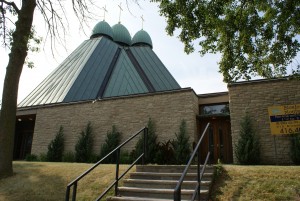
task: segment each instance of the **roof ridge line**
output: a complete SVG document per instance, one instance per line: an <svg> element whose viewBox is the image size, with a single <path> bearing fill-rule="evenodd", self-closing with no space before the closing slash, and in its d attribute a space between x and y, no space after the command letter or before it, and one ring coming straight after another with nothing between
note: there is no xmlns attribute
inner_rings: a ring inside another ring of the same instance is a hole
<svg viewBox="0 0 300 201"><path fill-rule="evenodd" d="M150 80L148 78L144 71L138 62L129 48L125 50L126 53L131 62L142 79L142 80L149 91L150 92L154 92L156 91Z"/></svg>
<svg viewBox="0 0 300 201"><path fill-rule="evenodd" d="M98 92L97 97L98 99L103 97L104 93L106 89L110 78L115 67L115 65L119 57L121 50L121 49L119 46L118 48L111 63L107 72L102 83Z"/></svg>

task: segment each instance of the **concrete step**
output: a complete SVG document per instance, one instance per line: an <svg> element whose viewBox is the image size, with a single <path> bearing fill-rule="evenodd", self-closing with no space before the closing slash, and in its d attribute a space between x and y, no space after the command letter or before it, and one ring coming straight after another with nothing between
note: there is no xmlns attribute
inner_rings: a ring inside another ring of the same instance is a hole
<svg viewBox="0 0 300 201"><path fill-rule="evenodd" d="M159 172L172 173L176 173L180 172L181 173L184 171L185 167L184 165L137 165L136 167L136 171L139 172ZM197 171L197 166L195 165L191 165L188 172L191 173L196 173ZM205 171L207 173L213 173L214 171L214 166L209 166L206 166ZM200 168L200 172L203 166L201 164Z"/></svg>
<svg viewBox="0 0 300 201"><path fill-rule="evenodd" d="M123 187L119 187L118 196L109 198L107 200L114 201L170 201L174 199L174 189L177 184L179 179L181 176L185 166L172 166L150 165L145 166L137 165L136 168L136 172L130 173L129 179L123 179ZM191 169L186 176L181 189L181 197L183 201L191 200L195 188L197 183L197 166L191 166ZM207 170L206 170L201 183L200 200L207 200L209 196L209 192L213 176L214 168L213 166L207 166Z"/></svg>
<svg viewBox="0 0 300 201"><path fill-rule="evenodd" d="M125 187L119 187L119 195L123 197L123 196L128 197L135 197L154 198L173 199L174 195L174 189L165 189L145 188ZM191 200L194 190L184 189L182 189L181 192L181 198L184 199ZM203 197L208 195L209 191L207 190L201 190L200 193Z"/></svg>
<svg viewBox="0 0 300 201"><path fill-rule="evenodd" d="M123 181L124 186L129 187L149 188L168 189L174 189L176 186L178 182L177 180L157 180L137 179L124 179ZM182 189L195 189L196 185L197 185L197 181L184 181L182 185ZM212 181L202 181L201 184L201 189L204 190L208 190L210 186L211 182Z"/></svg>
<svg viewBox="0 0 300 201"><path fill-rule="evenodd" d="M130 173L130 179L138 179L155 180L179 180L182 174L180 173L165 173L147 172L134 172ZM197 173L187 173L184 180L187 181L196 181L197 179ZM204 173L202 180L205 181L210 181L213 176L213 173Z"/></svg>
<svg viewBox="0 0 300 201"><path fill-rule="evenodd" d="M121 197L111 197L106 200L111 201L172 201L175 199L165 199L153 198L137 197L132 197L125 196ZM183 201L189 201L187 200L180 200Z"/></svg>

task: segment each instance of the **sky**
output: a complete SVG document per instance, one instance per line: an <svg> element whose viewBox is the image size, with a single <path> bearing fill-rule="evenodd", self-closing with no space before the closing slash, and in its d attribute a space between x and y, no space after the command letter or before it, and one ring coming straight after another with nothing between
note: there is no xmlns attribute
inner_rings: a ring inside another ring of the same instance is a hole
<svg viewBox="0 0 300 201"><path fill-rule="evenodd" d="M93 11L98 16L94 16L83 29L79 29L79 24L70 6L66 6L66 10L68 18L68 23L66 39L64 45L56 44L54 52L51 52L49 39L45 40L45 24L38 10L36 10L33 23L38 36L42 37L43 41L40 47L40 51L36 53L28 53L28 59L33 62L35 67L31 69L26 66L24 66L19 85L18 102L22 101L36 86L41 82L70 54L85 40L89 39L91 31L96 24L104 19L104 12L101 8L106 6L105 21L112 26L118 23L120 10L118 5L122 2L121 6L123 10L120 17L120 21L128 30L132 38L137 31L142 30L142 15L144 20L143 29L148 32L152 40L154 51L183 89L184 87L192 87L197 94L211 93L227 91L227 84L224 84L222 75L218 71L218 62L220 59L220 54L208 54L202 57L197 51L188 55L184 52L184 46L176 36L176 32L172 37L166 34L165 28L167 24L165 18L159 15L158 4L143 0L139 1L139 6L132 1L128 1L128 8L124 0L99 0ZM7 64L9 50L0 47L0 100L2 96L3 83Z"/></svg>

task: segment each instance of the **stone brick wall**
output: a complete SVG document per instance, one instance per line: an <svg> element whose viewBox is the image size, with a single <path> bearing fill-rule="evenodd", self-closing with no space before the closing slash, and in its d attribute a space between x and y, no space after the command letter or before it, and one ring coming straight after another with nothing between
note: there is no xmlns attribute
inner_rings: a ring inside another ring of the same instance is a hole
<svg viewBox="0 0 300 201"><path fill-rule="evenodd" d="M256 129L260 139L262 164L288 164L292 163L290 157L290 136L276 135L275 138L271 135L270 128L268 110L268 106L277 105L300 104L300 81L294 80L279 79L277 80L272 80L268 81L264 80L260 81L248 82L232 84L228 86L229 92L232 136L233 146L237 141L239 136L240 122L245 113L246 109L248 111L254 121ZM276 160L275 143L276 142L277 154L277 158ZM235 156L233 161L237 162Z"/></svg>
<svg viewBox="0 0 300 201"><path fill-rule="evenodd" d="M123 141L147 124L148 119L152 118L156 123L158 138L159 141L164 141L175 138L175 133L178 133L181 120L186 119L188 131L191 136L190 140L192 142L196 133L196 114L198 114L197 104L198 100L193 90L189 88L181 90L144 95L140 95L101 100L94 102L90 102L59 105L46 107L37 109L36 120L31 153L35 154L46 153L48 144L52 140L59 129L60 125L64 126L65 142L65 151L74 151L74 147L80 133L85 127L90 120L95 134L94 141L94 152L99 154L101 146L104 142L107 132L111 130L112 125L116 125L117 129L123 133L122 140ZM127 147L129 151L135 146L136 140Z"/></svg>

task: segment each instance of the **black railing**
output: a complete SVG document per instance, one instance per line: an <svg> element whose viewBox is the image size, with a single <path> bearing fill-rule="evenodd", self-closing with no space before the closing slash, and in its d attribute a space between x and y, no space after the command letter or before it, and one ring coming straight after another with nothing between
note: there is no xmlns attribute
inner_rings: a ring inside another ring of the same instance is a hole
<svg viewBox="0 0 300 201"><path fill-rule="evenodd" d="M69 201L70 197L71 186L72 188L73 186L72 197L72 201L76 200L77 189L77 185L80 180L88 174L99 165L107 158L116 152L117 157L116 162L116 173L114 182L95 200L99 200L104 197L113 186L115 186L115 195L119 194L118 193L118 184L119 180L123 178L128 171L141 159L142 159L142 164L144 164L146 152L146 148L147 138L148 129L149 128L145 127L144 128L140 130L135 134L128 139L100 160L90 168L79 176L74 180L68 184L66 191L66 196L64 200ZM119 169L120 149L126 144L134 138L140 134L141 133L145 134L144 135L143 140L144 138L143 147L143 153L139 156L137 158L121 176L119 176Z"/></svg>
<svg viewBox="0 0 300 201"><path fill-rule="evenodd" d="M204 174L206 166L210 156L210 152L209 149L204 163L200 173L200 145L203 139L210 124L211 123L208 123L199 140L196 146L195 147L193 152L182 174L174 190L174 201L181 201L181 188L182 184L192 162L197 154L198 155L197 164L197 184L195 189L191 200L195 200L195 199L198 194L198 198L200 201L200 190L202 178Z"/></svg>

